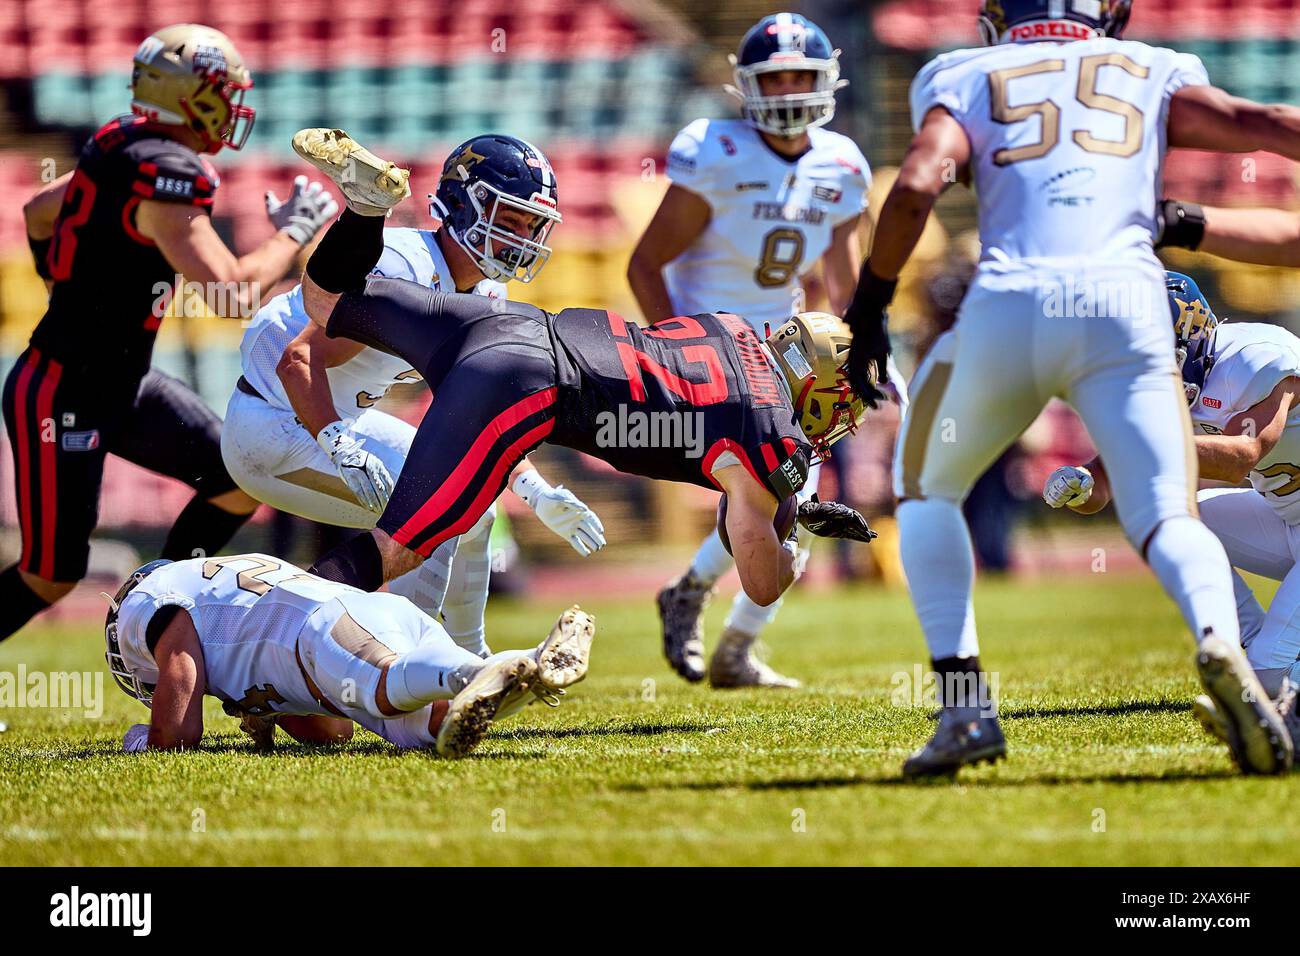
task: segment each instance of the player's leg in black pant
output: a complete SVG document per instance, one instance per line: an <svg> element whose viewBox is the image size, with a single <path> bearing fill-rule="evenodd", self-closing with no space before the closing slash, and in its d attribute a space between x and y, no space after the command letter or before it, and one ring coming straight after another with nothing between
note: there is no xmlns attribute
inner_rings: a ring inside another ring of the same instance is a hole
<svg viewBox="0 0 1300 956"><path fill-rule="evenodd" d="M181 381L152 368L142 381L130 423L113 435L109 451L144 468L181 480L195 489L196 494L177 517L163 546L161 557L178 560L215 554L224 548L257 508L257 502L239 490L224 465L220 451L221 418Z"/></svg>
<svg viewBox="0 0 1300 956"><path fill-rule="evenodd" d="M504 326L472 332L459 360L434 388L435 400L421 422L391 499L374 532L361 535L326 555L312 567L313 573L371 590L429 556L445 540L468 531L506 487L511 470L549 435L554 427L558 394L553 352L528 344L510 342L509 319ZM485 344L494 337L498 345Z"/></svg>
<svg viewBox="0 0 1300 956"><path fill-rule="evenodd" d="M37 613L66 595L85 574L89 555L89 538L97 521L99 493L105 453L101 437L100 416L110 413L96 387L82 388L83 376L67 374L62 366L31 347L22 354L6 379L3 395L3 411L13 460L18 519L23 547L17 563L0 573L0 641L12 635Z"/></svg>

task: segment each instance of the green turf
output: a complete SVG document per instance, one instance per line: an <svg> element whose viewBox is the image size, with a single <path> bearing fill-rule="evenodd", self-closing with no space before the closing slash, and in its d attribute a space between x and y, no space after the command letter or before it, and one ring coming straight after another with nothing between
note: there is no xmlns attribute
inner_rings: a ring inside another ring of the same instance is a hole
<svg viewBox="0 0 1300 956"><path fill-rule="evenodd" d="M1188 708L1195 689L1190 646L1174 611L1147 578L1102 577L983 585L978 593L987 668L998 672L1011 757L1004 764L964 772L956 784L905 785L897 778L900 762L930 731L929 709L891 704L892 677L926 659L905 595L874 590L792 597L769 637L773 664L806 680L797 692L716 692L682 683L661 664L651 606L584 601L598 616L593 673L556 712L536 706L501 726L471 758L456 763L394 750L369 733L334 751L311 751L283 741L276 755L254 755L215 705L208 707L209 745L187 754L118 754L121 731L145 712L106 681L105 715L98 721L52 710L4 710L11 729L0 737L0 862L14 864L1087 864L1291 864L1299 831L1300 779L1244 779L1194 723ZM83 669L97 660L103 644L93 628L48 627L8 642L0 652L0 668ZM497 647L522 646L540 638L561 607L494 603L488 632ZM708 617L715 634L727 602L718 601Z"/></svg>

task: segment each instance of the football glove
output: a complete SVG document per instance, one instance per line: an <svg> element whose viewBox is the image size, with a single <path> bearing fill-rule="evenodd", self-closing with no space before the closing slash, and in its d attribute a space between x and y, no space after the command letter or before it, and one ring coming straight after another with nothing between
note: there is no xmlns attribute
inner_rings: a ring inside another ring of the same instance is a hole
<svg viewBox="0 0 1300 956"><path fill-rule="evenodd" d="M874 409L888 397L880 387L889 382L886 363L891 350L888 333L886 309L893 296L898 281L879 279L864 262L853 299L843 317L853 335L845 371L850 385L868 408Z"/></svg>
<svg viewBox="0 0 1300 956"><path fill-rule="evenodd" d="M517 476L512 488L532 509L540 521L555 534L566 540L584 558L603 548L606 543L603 525L596 513L569 490L560 485L552 487L535 469L530 469Z"/></svg>
<svg viewBox="0 0 1300 956"><path fill-rule="evenodd" d="M868 542L877 537L877 533L871 529L862 514L848 505L833 501L821 502L814 493L810 499L801 503L798 512L798 523L811 533L819 536Z"/></svg>
<svg viewBox="0 0 1300 956"><path fill-rule="evenodd" d="M325 426L317 437L317 442L330 458L342 480L360 504L376 514L382 514L393 489L394 482L383 461L363 449L364 441L358 438L349 428L350 423L340 420Z"/></svg>
<svg viewBox="0 0 1300 956"><path fill-rule="evenodd" d="M1055 510L1065 506L1076 507L1085 503L1091 496L1095 483L1093 476L1086 468L1073 466L1062 466L1054 471L1048 478L1043 488L1043 500Z"/></svg>
<svg viewBox="0 0 1300 956"><path fill-rule="evenodd" d="M331 194L325 190L320 182L314 181L309 182L305 175L296 176L289 198L282 201L269 189L265 194L265 204L268 217L277 230L286 232L300 245L306 245L327 224L338 214L338 204Z"/></svg>
<svg viewBox="0 0 1300 956"><path fill-rule="evenodd" d="M124 753L142 753L148 750L148 739L150 727L146 724L133 724L126 732L123 739L122 748Z"/></svg>

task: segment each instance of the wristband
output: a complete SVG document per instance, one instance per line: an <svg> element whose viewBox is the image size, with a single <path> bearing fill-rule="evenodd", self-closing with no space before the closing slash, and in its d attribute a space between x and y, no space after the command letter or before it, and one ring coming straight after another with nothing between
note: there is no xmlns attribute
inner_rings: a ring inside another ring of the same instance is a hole
<svg viewBox="0 0 1300 956"><path fill-rule="evenodd" d="M524 471L515 479L510 489L531 507L535 507L535 501L541 496L553 490L551 485L546 481L536 469L532 468Z"/></svg>
<svg viewBox="0 0 1300 956"><path fill-rule="evenodd" d="M1160 216L1161 230L1156 243L1156 248L1176 247L1196 250L1203 240L1206 226L1206 220L1203 209L1199 204L1166 199L1160 203Z"/></svg>
<svg viewBox="0 0 1300 956"><path fill-rule="evenodd" d="M344 445L349 444L354 440L349 431L350 422L341 419L331 423L322 428L316 438L317 443L333 462L335 458Z"/></svg>

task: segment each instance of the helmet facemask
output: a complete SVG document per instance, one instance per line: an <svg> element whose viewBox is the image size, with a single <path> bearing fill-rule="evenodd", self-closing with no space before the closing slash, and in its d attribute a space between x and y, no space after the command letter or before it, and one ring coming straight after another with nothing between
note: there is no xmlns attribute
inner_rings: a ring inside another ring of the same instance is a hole
<svg viewBox="0 0 1300 956"><path fill-rule="evenodd" d="M729 85L723 88L741 101L742 116L756 129L776 136L792 137L828 123L835 113L835 92L848 85L848 81L840 79L837 49L831 59L813 59L800 54L778 54L762 62L749 65L739 65L734 54L730 58L734 68L735 86ZM815 75L814 88L811 92L768 95L763 93L759 77L765 74L785 71L809 72Z"/></svg>
<svg viewBox="0 0 1300 956"><path fill-rule="evenodd" d="M554 226L562 222L562 217L552 200L536 195L528 201L509 194L482 180L472 182L468 171L461 166L457 171L465 184L465 193L476 218L466 228L457 229L450 223L450 212L436 196L430 196L430 214L443 221L452 237L474 260L479 269L487 278L502 281L515 280L525 284L533 280L548 261L553 250L545 242ZM498 214L507 209L516 210L529 217L541 219L527 238L496 222Z"/></svg>
<svg viewBox="0 0 1300 956"><path fill-rule="evenodd" d="M1195 404L1200 395L1207 377L1215 362L1215 343L1219 321L1207 299L1192 279L1179 273L1166 273L1166 284L1175 336L1175 359L1184 383L1185 393L1189 407Z"/></svg>
<svg viewBox="0 0 1300 956"><path fill-rule="evenodd" d="M154 571L173 562L166 559L157 559L142 566L130 575L113 597L103 594L109 603L109 610L105 622L106 660L108 667L118 686L128 695L151 707L155 685L143 682L132 669L122 653L118 633L118 617L121 605L129 593Z"/></svg>

